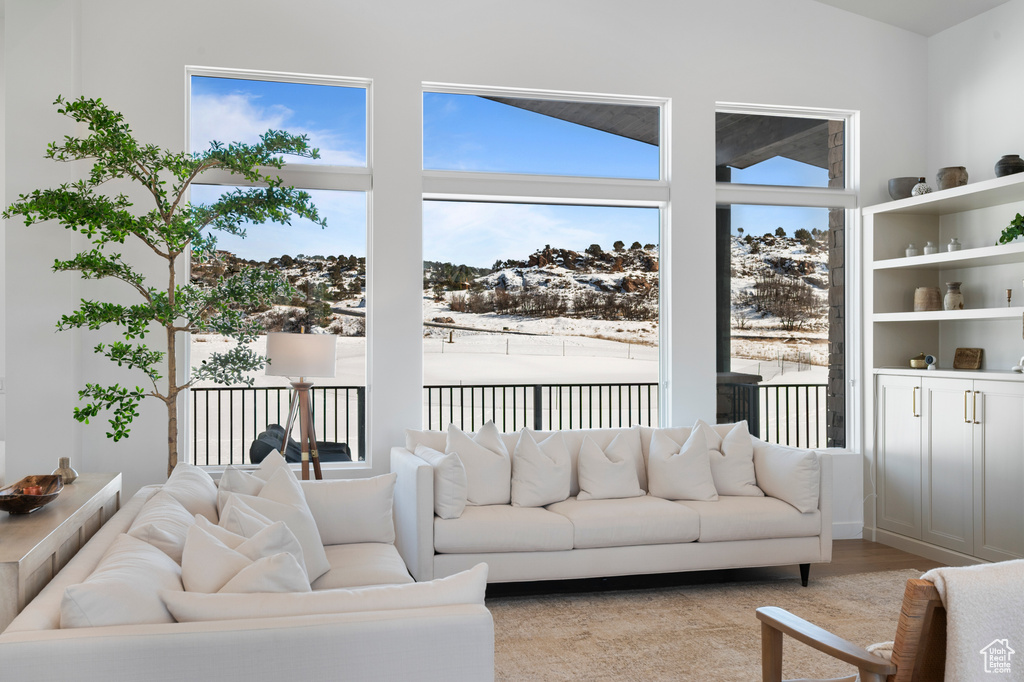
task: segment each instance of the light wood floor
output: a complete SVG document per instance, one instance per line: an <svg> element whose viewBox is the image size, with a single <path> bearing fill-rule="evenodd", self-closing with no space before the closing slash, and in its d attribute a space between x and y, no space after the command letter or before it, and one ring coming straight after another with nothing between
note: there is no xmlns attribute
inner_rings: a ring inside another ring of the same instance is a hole
<svg viewBox="0 0 1024 682"><path fill-rule="evenodd" d="M502 596L608 590L641 589L674 585L684 585L766 580L799 580L798 565L774 567L691 572L648 576L627 576L623 577L526 583L494 584L488 586L487 597ZM878 543L857 539L855 540L834 540L832 559L830 564L811 564L809 581L814 582L816 577L846 575L904 569L915 569L924 572L943 564Z"/></svg>

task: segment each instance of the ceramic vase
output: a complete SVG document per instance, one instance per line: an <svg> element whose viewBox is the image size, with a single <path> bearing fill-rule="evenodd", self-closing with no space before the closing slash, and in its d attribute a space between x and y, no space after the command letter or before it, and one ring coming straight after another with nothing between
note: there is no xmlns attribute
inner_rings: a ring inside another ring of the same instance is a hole
<svg viewBox="0 0 1024 682"><path fill-rule="evenodd" d="M1024 171L1024 161L1018 154L1004 155L995 165L995 175L998 177L1019 173Z"/></svg>
<svg viewBox="0 0 1024 682"><path fill-rule="evenodd" d="M943 190L966 185L968 181L968 174L965 166L957 166L955 167L948 167L940 168L936 176L937 186L939 190Z"/></svg>
<svg viewBox="0 0 1024 682"><path fill-rule="evenodd" d="M70 466L70 461L69 457L59 457L59 467L53 471L52 474L61 476L64 484L71 484L78 476L77 471Z"/></svg>
<svg viewBox="0 0 1024 682"><path fill-rule="evenodd" d="M946 282L947 290L943 299L943 306L945 310L962 310L964 306L964 300L960 289L962 282Z"/></svg>
<svg viewBox="0 0 1024 682"><path fill-rule="evenodd" d="M933 190L926 184L924 177L921 177L916 185L912 189L912 196L918 196L929 193Z"/></svg>
<svg viewBox="0 0 1024 682"><path fill-rule="evenodd" d="M923 254L928 255L934 254L938 252L938 248L933 241L927 241L926 245L923 248Z"/></svg>
<svg viewBox="0 0 1024 682"><path fill-rule="evenodd" d="M947 252L959 251L962 246L957 237L953 237L950 242L947 246Z"/></svg>
<svg viewBox="0 0 1024 682"><path fill-rule="evenodd" d="M919 287L915 289L914 298L914 312L939 311L942 306L942 298L938 287Z"/></svg>

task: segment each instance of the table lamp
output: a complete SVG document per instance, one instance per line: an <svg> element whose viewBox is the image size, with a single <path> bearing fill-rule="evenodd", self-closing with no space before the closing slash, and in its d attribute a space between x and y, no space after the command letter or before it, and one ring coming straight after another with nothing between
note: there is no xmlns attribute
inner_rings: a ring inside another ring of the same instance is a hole
<svg viewBox="0 0 1024 682"><path fill-rule="evenodd" d="M302 480L308 480L310 460L312 460L315 477L319 481L322 477L317 448L310 394L311 382L305 381L309 377L319 377L334 378L336 370L336 336L332 334L317 334L273 332L267 334L267 356L269 363L266 369L266 375L292 378L291 385L293 389L281 452L285 453L294 421L298 414L300 429Z"/></svg>

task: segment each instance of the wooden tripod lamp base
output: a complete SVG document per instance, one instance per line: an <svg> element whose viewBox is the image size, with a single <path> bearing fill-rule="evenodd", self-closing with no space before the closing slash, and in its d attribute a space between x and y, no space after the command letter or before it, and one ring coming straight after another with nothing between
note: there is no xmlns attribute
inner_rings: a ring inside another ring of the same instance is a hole
<svg viewBox="0 0 1024 682"><path fill-rule="evenodd" d="M281 450L282 453L286 452L288 441L296 416L299 420L301 456L301 480L309 480L310 461L312 464L316 480L322 480L322 473L319 461L310 395L311 383L299 381L292 383L293 392Z"/></svg>

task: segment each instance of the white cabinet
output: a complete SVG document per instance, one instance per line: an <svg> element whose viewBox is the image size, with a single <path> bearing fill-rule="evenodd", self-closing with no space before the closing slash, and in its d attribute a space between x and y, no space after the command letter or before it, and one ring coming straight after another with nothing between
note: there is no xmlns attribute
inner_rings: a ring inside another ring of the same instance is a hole
<svg viewBox="0 0 1024 682"><path fill-rule="evenodd" d="M877 526L919 540L921 535L921 379L917 377L880 375L877 382L878 408L878 437L876 450L878 469Z"/></svg>
<svg viewBox="0 0 1024 682"><path fill-rule="evenodd" d="M1004 381L974 381L977 403L974 433L974 555L987 560L997 561L1024 557L1024 384Z"/></svg>
<svg viewBox="0 0 1024 682"><path fill-rule="evenodd" d="M974 382L970 380L923 378L922 383L922 465L921 472L922 540L966 554L973 554L973 440L974 427L971 408L975 401Z"/></svg>

